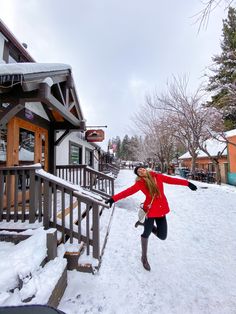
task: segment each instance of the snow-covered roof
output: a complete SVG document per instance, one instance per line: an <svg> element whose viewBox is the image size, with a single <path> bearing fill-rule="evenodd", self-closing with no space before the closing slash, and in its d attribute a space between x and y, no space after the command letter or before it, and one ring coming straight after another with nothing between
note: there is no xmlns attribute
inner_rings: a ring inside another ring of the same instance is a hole
<svg viewBox="0 0 236 314"><path fill-rule="evenodd" d="M23 74L21 75L36 73L41 73L58 71L67 70L71 70L71 66L67 64L55 63L35 63L27 62L25 63L16 63L4 64L0 64L0 75L6 75Z"/></svg>
<svg viewBox="0 0 236 314"><path fill-rule="evenodd" d="M228 138L229 137L236 136L236 129L231 130L226 132L226 137Z"/></svg>
<svg viewBox="0 0 236 314"><path fill-rule="evenodd" d="M209 139L205 141L206 148L210 155L213 156L217 156L218 154L218 152L222 152L223 150L222 156L226 156L227 154L227 150L225 149L226 145L226 143L225 142L221 142L215 139ZM198 155L198 158L204 157L208 157L208 155L202 151L198 149L197 151ZM186 153L179 157L179 159L182 159L191 158L191 156L189 152L186 152Z"/></svg>
<svg viewBox="0 0 236 314"><path fill-rule="evenodd" d="M225 141L223 137L219 136L219 139L209 139L205 141L205 143L207 150L211 156L217 156L219 151L220 152L225 151L222 154L222 156L226 156L227 155L227 151L226 148L224 151L224 148L226 147L226 143L224 142L220 142L219 140L221 139L223 140L221 141ZM236 129L231 130L226 132L225 133L226 138L233 137L231 136L236 136ZM208 157L208 155L202 151L201 150L197 150L198 154L198 158L204 157ZM191 156L189 152L186 152L186 153L180 156L179 159L182 159L191 158Z"/></svg>

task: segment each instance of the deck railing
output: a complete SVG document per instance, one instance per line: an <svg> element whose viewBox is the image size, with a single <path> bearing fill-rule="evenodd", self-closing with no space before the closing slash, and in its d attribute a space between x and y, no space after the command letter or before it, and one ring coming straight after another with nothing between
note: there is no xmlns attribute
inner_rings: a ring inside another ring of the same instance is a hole
<svg viewBox="0 0 236 314"><path fill-rule="evenodd" d="M82 194L83 191L69 183L45 172L39 167L34 166L30 167L10 167L0 168L0 221L4 220L17 222L18 221L33 223L37 221L42 223L45 228L55 227L60 232L62 243L69 239L72 244L75 238L79 243L84 242L86 246L88 256L90 252L92 246L92 256L99 260L101 255L100 240L100 212L106 206L101 199L96 199L91 196Z"/></svg>
<svg viewBox="0 0 236 314"><path fill-rule="evenodd" d="M120 167L116 165L108 163L103 163L105 164L100 164L99 167L99 171L104 172L111 172L116 178L120 170Z"/></svg>
<svg viewBox="0 0 236 314"><path fill-rule="evenodd" d="M56 167L56 171L57 176L61 178L69 181L74 184L79 185L90 190L99 194L106 197L110 196L114 194L114 178L101 172L95 170L91 168L86 165L60 165Z"/></svg>

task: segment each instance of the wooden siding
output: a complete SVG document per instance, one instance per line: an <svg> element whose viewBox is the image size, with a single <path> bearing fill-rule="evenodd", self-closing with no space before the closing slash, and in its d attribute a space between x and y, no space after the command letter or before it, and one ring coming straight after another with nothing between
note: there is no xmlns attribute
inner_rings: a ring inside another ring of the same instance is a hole
<svg viewBox="0 0 236 314"><path fill-rule="evenodd" d="M234 173L236 173L236 147L234 145L230 144L228 146L228 154L229 158L228 156L229 162L229 172ZM235 144L236 145L236 140L236 136L231 136L233 137L228 138L229 141L235 143Z"/></svg>

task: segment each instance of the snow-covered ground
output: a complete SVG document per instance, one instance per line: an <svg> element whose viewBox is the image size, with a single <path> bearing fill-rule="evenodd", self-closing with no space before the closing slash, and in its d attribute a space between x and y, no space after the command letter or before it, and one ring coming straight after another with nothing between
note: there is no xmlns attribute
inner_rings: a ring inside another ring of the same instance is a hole
<svg viewBox="0 0 236 314"><path fill-rule="evenodd" d="M149 262L151 266L151 273L144 270L140 261L140 236L142 228L135 228L134 223L136 222L138 205L144 198L141 192L117 203L106 248L103 257L102 265L99 272L94 275L72 271L68 272L68 286L58 308L69 314L95 313L114 314L148 314L152 313L165 314L180 314L184 313L209 314L236 314L236 308L236 188L225 185L219 186L205 183L193 182L198 186L198 190L193 192L187 187L171 185L165 185L165 190L171 210L167 217L168 223L168 240L162 241L151 235L149 241ZM133 184L135 177L132 170L121 170L115 184L116 193Z"/></svg>

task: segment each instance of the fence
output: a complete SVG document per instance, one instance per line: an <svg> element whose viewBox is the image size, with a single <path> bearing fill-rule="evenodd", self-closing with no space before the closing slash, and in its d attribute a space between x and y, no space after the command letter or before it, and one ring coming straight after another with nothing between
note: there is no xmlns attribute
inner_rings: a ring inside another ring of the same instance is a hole
<svg viewBox="0 0 236 314"><path fill-rule="evenodd" d="M88 195L84 195L82 190L76 189L76 187L69 183L45 172L40 167L33 166L29 167L10 167L0 168L0 221L4 220L17 222L17 221L33 223L37 221L42 223L45 228L55 227L60 232L62 243L69 239L72 244L75 238L80 244L82 240L86 245L87 255L90 255L90 245L93 250L92 254L94 258L100 259L100 235L99 233L100 213L103 208L108 206L104 205L103 201ZM94 173L89 170L89 173ZM87 177L84 182L87 182Z"/></svg>
<svg viewBox="0 0 236 314"><path fill-rule="evenodd" d="M114 178L101 172L95 170L91 168L86 165L60 165L56 166L57 176L61 178L69 181L74 184L79 185L90 190L99 194L106 197L114 194Z"/></svg>

